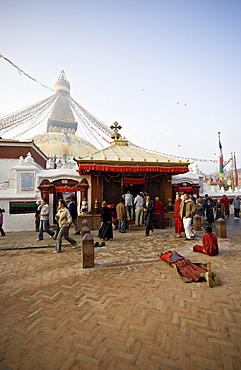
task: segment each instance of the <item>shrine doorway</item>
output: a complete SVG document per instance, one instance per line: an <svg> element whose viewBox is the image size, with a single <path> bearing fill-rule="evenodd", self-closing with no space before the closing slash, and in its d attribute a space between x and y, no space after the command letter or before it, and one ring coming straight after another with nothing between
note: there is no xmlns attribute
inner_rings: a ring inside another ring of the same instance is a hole
<svg viewBox="0 0 241 370"><path fill-rule="evenodd" d="M60 199L63 199L66 203L68 205L73 197L75 197L76 204L77 202L77 186L78 182L74 180L57 180L52 182L54 186L53 191L53 219L54 223L56 223L55 216L57 212L58 203Z"/></svg>

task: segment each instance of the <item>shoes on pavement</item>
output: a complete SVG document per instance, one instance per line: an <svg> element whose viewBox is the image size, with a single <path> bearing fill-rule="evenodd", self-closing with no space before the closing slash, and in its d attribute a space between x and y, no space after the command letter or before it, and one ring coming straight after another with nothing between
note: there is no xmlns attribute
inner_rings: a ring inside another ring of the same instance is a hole
<svg viewBox="0 0 241 370"><path fill-rule="evenodd" d="M74 249L78 248L79 244L78 242L73 246L71 247Z"/></svg>
<svg viewBox="0 0 241 370"><path fill-rule="evenodd" d="M212 278L213 282L214 280L215 286L221 286L221 281L219 277L213 272L210 272L210 274Z"/></svg>
<svg viewBox="0 0 241 370"><path fill-rule="evenodd" d="M55 250L54 252L53 250L53 254L60 253L60 250L59 252Z"/></svg>
<svg viewBox="0 0 241 370"><path fill-rule="evenodd" d="M95 242L94 247L99 247L99 242Z"/></svg>
<svg viewBox="0 0 241 370"><path fill-rule="evenodd" d="M105 242L101 242L99 245L99 247L104 247L105 246Z"/></svg>
<svg viewBox="0 0 241 370"><path fill-rule="evenodd" d="M207 282L207 285L211 288L213 288L215 285L216 287L216 285L213 279L212 278L212 273L209 271L205 273L204 276Z"/></svg>
<svg viewBox="0 0 241 370"><path fill-rule="evenodd" d="M36 239L36 241L40 241L44 239Z"/></svg>
<svg viewBox="0 0 241 370"><path fill-rule="evenodd" d="M76 235L80 235L80 231L79 231L74 234Z"/></svg>

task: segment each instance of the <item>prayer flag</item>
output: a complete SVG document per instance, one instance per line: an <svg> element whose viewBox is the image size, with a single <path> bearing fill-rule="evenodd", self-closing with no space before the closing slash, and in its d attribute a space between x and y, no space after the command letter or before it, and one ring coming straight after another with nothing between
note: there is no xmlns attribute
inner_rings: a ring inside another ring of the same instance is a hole
<svg viewBox="0 0 241 370"><path fill-rule="evenodd" d="M223 177L223 167L224 169L223 160L223 156L222 147L220 139L220 132L218 133L219 137L219 178L222 179Z"/></svg>

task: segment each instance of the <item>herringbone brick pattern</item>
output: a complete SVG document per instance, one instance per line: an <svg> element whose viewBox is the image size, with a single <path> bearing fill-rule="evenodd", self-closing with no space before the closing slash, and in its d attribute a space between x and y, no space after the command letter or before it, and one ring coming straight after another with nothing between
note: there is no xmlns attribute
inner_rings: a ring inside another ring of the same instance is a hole
<svg viewBox="0 0 241 370"><path fill-rule="evenodd" d="M94 269L82 270L81 252L64 247L64 253L54 256L51 249L0 251L1 265L0 279L1 287L1 322L0 369L46 369L50 370L85 369L190 369L223 369L227 370L241 369L241 295L240 291L241 251L239 243L241 232L237 231L228 239L220 241L220 255L211 258L207 256L193 253L190 249L191 245L179 239L174 239L170 232L163 230L154 233L146 242L139 232L119 235L106 247L95 249L97 266L109 266ZM196 262L211 262L213 269L221 278L223 286L211 289L204 283L185 284L168 265L156 258L156 254L168 249L174 249ZM123 266L112 266L121 262L130 263Z"/></svg>

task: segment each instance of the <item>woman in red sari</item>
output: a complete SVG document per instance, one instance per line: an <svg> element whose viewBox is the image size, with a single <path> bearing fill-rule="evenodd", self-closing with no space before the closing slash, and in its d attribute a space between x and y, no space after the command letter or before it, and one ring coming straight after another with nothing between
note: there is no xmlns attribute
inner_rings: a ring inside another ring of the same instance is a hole
<svg viewBox="0 0 241 370"><path fill-rule="evenodd" d="M180 205L182 201L179 194L176 195L176 200L174 206L174 210L175 228L175 232L177 235L177 237L182 237L181 232L184 232L183 222L181 217L180 216Z"/></svg>

